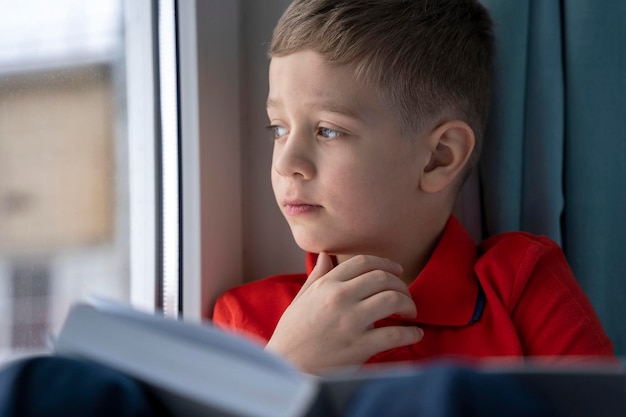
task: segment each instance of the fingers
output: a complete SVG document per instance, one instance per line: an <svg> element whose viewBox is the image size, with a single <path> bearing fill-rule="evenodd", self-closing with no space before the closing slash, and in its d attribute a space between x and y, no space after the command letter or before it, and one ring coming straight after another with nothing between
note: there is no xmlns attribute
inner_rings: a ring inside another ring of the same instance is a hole
<svg viewBox="0 0 626 417"><path fill-rule="evenodd" d="M324 252L319 252L316 264L313 270L305 282L295 298L297 298L304 292L316 281L320 278L325 275L332 270L334 266L330 256Z"/></svg>
<svg viewBox="0 0 626 417"><path fill-rule="evenodd" d="M316 265L311 273L303 285L296 298L306 291L318 280L322 277L328 274L328 278L337 282L348 281L367 273L375 271L381 271L396 276L402 274L402 266L399 264L390 260L374 256L358 255L342 263L335 268L333 264L331 258L327 253L321 252L318 256Z"/></svg>
<svg viewBox="0 0 626 417"><path fill-rule="evenodd" d="M365 299L355 306L357 310L357 314L361 315L362 319L367 323L372 323L395 314L408 318L415 318L417 314L416 305L411 297L398 291L386 290L375 294Z"/></svg>
<svg viewBox="0 0 626 417"><path fill-rule="evenodd" d="M301 298L320 278L325 277L323 285L330 284L334 289L326 294L325 302L336 307L351 305L355 307L365 299L369 302L360 305L359 310L363 310L365 316L370 323L393 314L397 314L406 317L415 317L416 310L407 285L395 275L402 273L402 266L390 260L373 256L356 256L335 267L329 255L322 252L318 256L316 265L297 295L296 299Z"/></svg>
<svg viewBox="0 0 626 417"><path fill-rule="evenodd" d="M423 337L423 331L413 326L392 326L374 329L374 322L395 314L414 318L416 309L406 284L398 277L402 272L401 266L394 262L373 256L355 256L334 267L330 255L320 252L316 265L296 297L281 317L266 347L282 355L307 372L313 372L338 366L361 364L374 354L397 347L417 343Z"/></svg>
<svg viewBox="0 0 626 417"><path fill-rule="evenodd" d="M317 279L326 274L332 270L334 266L331 258L326 252L321 252L318 256L316 263L316 265L310 275L309 278L313 277L313 279Z"/></svg>
<svg viewBox="0 0 626 417"><path fill-rule="evenodd" d="M411 345L420 342L424 336L424 332L421 328L413 326L386 326L369 330L364 336L361 342L375 352L380 352L399 347Z"/></svg>
<svg viewBox="0 0 626 417"><path fill-rule="evenodd" d="M356 299L362 300L382 291L392 290L410 297L410 292L407 285L401 279L394 275L380 270L365 273L345 283L346 291L350 291Z"/></svg>
<svg viewBox="0 0 626 417"><path fill-rule="evenodd" d="M411 296L408 286L399 278L391 273L379 269L370 271L344 282L340 294L351 299L362 318L371 323L394 314L413 319L417 313L415 304ZM393 263L387 263L393 269ZM384 265L377 262L377 266ZM340 273L339 269L335 273Z"/></svg>
<svg viewBox="0 0 626 417"><path fill-rule="evenodd" d="M333 272L338 276L343 277L344 282L345 281L369 272L378 270L389 273L396 276L400 276L403 270L401 265L391 260L374 256L361 255L357 255L338 265Z"/></svg>

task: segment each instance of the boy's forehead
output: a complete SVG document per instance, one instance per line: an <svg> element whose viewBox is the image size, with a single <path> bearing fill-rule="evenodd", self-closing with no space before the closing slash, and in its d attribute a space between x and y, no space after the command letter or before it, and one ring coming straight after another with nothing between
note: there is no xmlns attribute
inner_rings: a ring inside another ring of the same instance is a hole
<svg viewBox="0 0 626 417"><path fill-rule="evenodd" d="M267 102L268 109L280 108L295 101L314 110L323 110L357 117L361 117L368 107L380 105L378 96L372 97L371 90L365 89L363 85L354 78L353 71L348 66L329 64L321 55L311 51L303 51L284 56L272 58L270 65L269 82L269 90Z"/></svg>
<svg viewBox="0 0 626 417"><path fill-rule="evenodd" d="M299 100L300 104L314 111L322 111L331 113L335 113L348 116L357 119L363 118L363 111L362 106L358 106L357 102L351 101L342 101L334 97L319 95L316 100L310 99L305 99L300 96L296 96L294 100ZM267 101L267 109L281 109L284 105L283 100L278 96L274 96L269 95Z"/></svg>

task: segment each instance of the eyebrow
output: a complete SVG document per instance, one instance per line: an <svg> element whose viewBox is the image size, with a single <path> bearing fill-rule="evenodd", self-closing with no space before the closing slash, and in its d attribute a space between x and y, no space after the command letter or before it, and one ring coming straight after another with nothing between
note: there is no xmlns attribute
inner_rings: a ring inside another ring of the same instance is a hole
<svg viewBox="0 0 626 417"><path fill-rule="evenodd" d="M316 103L310 106L312 108L318 110L334 113L344 116L359 120L363 120L363 117L357 113L351 108L348 107L342 103L332 100L326 100L322 103ZM266 105L267 109L271 108L280 107L282 103L279 99L268 98Z"/></svg>
<svg viewBox="0 0 626 417"><path fill-rule="evenodd" d="M266 104L266 107L269 108L276 107L280 106L280 101L268 97Z"/></svg>

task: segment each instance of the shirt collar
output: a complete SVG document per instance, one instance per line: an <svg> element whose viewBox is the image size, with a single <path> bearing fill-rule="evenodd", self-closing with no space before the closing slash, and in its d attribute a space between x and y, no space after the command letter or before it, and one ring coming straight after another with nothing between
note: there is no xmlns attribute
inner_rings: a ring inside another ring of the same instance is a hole
<svg viewBox="0 0 626 417"><path fill-rule="evenodd" d="M413 319L400 319L403 321L442 326L465 326L471 323L475 317L481 297L479 284L473 270L477 255L475 243L455 216L451 216L427 264L410 286L409 290L416 304L417 310L417 317ZM315 265L317 254L307 253L306 261L307 275L311 273Z"/></svg>

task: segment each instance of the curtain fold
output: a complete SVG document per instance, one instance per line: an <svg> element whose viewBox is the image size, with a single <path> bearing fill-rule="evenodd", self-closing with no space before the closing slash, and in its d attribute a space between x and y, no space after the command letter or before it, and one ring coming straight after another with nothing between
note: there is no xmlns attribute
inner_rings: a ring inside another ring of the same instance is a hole
<svg viewBox="0 0 626 417"><path fill-rule="evenodd" d="M530 4L525 0L505 2L497 0L486 0L482 3L489 8L495 25L496 51L494 89L490 114L490 121L486 130L479 169L482 187L483 205L483 227L488 235L510 230L519 230L521 226L523 149L525 96Z"/></svg>
<svg viewBox="0 0 626 417"><path fill-rule="evenodd" d="M526 76L526 90L524 122L524 139L522 190L522 215L520 221L521 229L537 234L546 235L561 244L561 217L564 207L563 184L564 132L564 91L560 8L558 1L531 1L529 15L528 42Z"/></svg>
<svg viewBox="0 0 626 417"><path fill-rule="evenodd" d="M564 231L564 248L574 271L597 311L614 342L619 353L626 354L626 223L624 218L626 211L626 86L626 2L605 2L573 0L564 2L563 15L565 44L564 51L566 90L565 202Z"/></svg>
<svg viewBox="0 0 626 417"><path fill-rule="evenodd" d="M483 232L485 236L511 230L521 230L548 236L561 244L579 282L590 298L619 354L626 354L626 256L621 253L626 247L626 188L622 183L626 178L626 19L626 2L599 2L592 0L482 0L494 19L497 51L493 102L479 172L482 196Z"/></svg>

